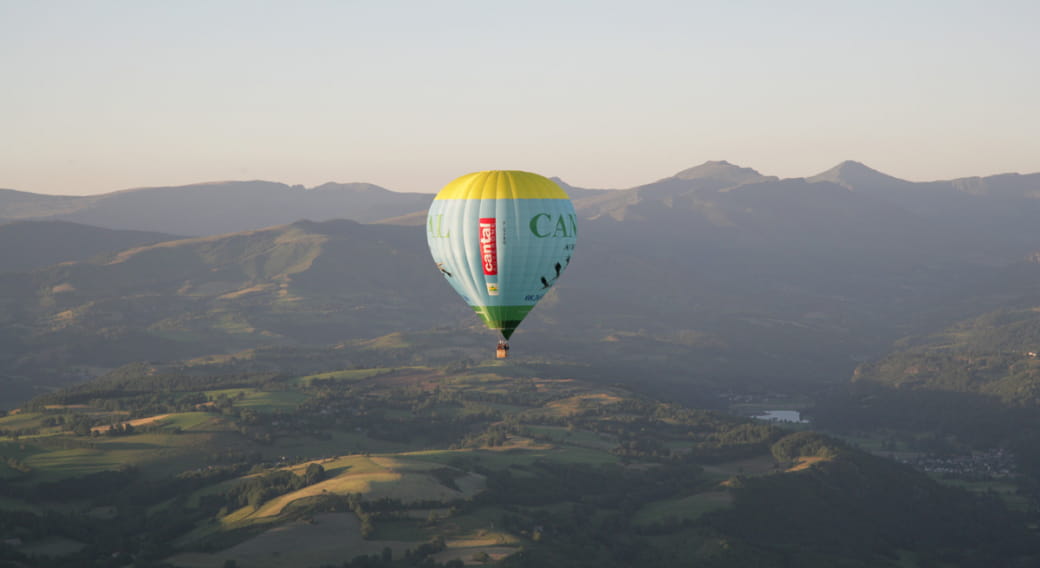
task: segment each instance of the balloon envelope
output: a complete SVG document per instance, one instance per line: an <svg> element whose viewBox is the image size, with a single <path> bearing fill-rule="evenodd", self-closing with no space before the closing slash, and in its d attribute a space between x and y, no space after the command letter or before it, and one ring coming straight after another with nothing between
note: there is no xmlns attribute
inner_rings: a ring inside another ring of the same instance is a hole
<svg viewBox="0 0 1040 568"><path fill-rule="evenodd" d="M485 171L465 175L446 185L436 196L429 210L427 222L428 245L434 260L446 279L492 330L499 330L507 340L523 319L556 281L571 260L577 236L577 220L573 206L565 191L553 181L536 174L519 171Z"/></svg>

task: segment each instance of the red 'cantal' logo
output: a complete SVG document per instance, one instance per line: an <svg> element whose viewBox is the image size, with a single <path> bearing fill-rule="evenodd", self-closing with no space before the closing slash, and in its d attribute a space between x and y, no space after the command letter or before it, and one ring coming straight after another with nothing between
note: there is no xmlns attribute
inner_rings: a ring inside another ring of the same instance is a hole
<svg viewBox="0 0 1040 568"><path fill-rule="evenodd" d="M497 275L497 248L496 237L497 227L495 218L479 218L479 232L481 252L481 258L483 269L485 275Z"/></svg>

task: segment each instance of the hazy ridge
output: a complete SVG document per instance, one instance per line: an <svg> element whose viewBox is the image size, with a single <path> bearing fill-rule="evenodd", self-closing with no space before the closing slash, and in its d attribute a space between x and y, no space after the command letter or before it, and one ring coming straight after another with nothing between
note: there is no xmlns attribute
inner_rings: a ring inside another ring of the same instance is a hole
<svg viewBox="0 0 1040 568"><path fill-rule="evenodd" d="M812 178L778 179L724 162L710 162L628 191L569 188L582 219L578 253L570 270L517 334L536 353L576 361L603 360L636 367L652 362L682 382L750 381L765 384L844 381L860 361L882 355L893 341L993 309L1030 292L1036 265L1028 261L1040 246L1030 212L1040 206L1034 196L1040 177L1011 175L924 184L905 183L850 161ZM23 231L3 243L22 256L44 247L69 250L64 259L83 262L6 275L0 282L5 298L2 315L10 342L0 356L0 365L12 376L60 377L63 366L113 366L143 357L195 356L252 345L332 343L404 330L477 329L470 314L442 283L428 261L420 220L431 195L396 193L365 184L328 185L308 190L263 181L133 190L82 199L96 205L76 212L77 218L104 219L113 212L121 225L150 226L161 216L163 227L189 235L209 226L244 226L289 217L291 224L154 244L87 261L97 250L75 251L71 241L45 223L0 225L3 231ZM338 202L313 221L294 221L322 198ZM372 225L345 221L314 222L338 214L399 221ZM967 223L957 212L961 202L975 213ZM208 210L206 219L185 212ZM300 208L276 205L296 200ZM935 207L918 208L923 199Z"/></svg>

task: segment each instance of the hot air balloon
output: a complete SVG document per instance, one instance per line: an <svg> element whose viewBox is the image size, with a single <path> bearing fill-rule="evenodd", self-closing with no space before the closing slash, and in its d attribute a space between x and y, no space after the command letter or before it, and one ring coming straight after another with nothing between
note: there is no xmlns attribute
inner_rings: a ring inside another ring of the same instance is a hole
<svg viewBox="0 0 1040 568"><path fill-rule="evenodd" d="M434 261L445 278L492 330L498 330L502 336L497 352L499 358L505 358L509 350L508 340L524 318L555 283L572 259L577 235L577 220L574 208L566 192L552 180L536 174L520 171L482 171L459 177L445 186L436 196L429 210L427 222L427 241Z"/></svg>

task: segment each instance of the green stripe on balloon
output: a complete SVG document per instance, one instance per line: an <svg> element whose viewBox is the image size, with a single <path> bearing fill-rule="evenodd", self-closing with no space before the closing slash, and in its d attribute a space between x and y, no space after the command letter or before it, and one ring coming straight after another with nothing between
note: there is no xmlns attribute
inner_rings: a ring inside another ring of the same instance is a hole
<svg viewBox="0 0 1040 568"><path fill-rule="evenodd" d="M519 306L471 306L474 311L480 316L488 328L500 331L507 341L514 331L534 306Z"/></svg>

